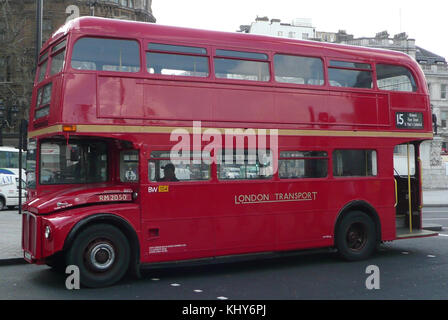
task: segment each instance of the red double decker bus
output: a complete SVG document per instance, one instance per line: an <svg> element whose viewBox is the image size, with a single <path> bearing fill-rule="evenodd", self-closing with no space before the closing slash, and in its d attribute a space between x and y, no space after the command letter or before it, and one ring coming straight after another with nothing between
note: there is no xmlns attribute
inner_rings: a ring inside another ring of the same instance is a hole
<svg viewBox="0 0 448 320"><path fill-rule="evenodd" d="M422 229L422 204L420 144L433 136L429 99L424 75L415 61L403 53L349 46L242 34L188 29L134 22L85 17L69 22L55 33L42 48L36 76L30 112L27 164L28 197L23 213L23 250L27 262L56 266L73 265L79 266L82 284L92 287L109 285L119 280L128 271L137 271L143 264L334 246L345 259L354 260L368 258L380 242L436 234Z"/></svg>

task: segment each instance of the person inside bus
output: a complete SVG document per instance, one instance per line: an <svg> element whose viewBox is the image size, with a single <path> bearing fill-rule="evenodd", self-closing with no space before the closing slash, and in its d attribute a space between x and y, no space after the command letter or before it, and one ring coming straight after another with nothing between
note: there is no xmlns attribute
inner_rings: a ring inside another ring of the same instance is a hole
<svg viewBox="0 0 448 320"><path fill-rule="evenodd" d="M162 167L162 168L164 171L164 177L159 180L160 181L172 181L177 182L179 181L175 175L175 166L171 163L169 163Z"/></svg>

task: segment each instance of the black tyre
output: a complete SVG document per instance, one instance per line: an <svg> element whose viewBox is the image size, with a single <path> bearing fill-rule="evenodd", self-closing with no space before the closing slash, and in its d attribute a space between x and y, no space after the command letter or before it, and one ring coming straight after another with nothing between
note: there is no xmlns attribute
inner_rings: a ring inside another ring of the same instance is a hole
<svg viewBox="0 0 448 320"><path fill-rule="evenodd" d="M5 207L5 199L1 198L0 199L0 211L5 209L6 205Z"/></svg>
<svg viewBox="0 0 448 320"><path fill-rule="evenodd" d="M88 227L79 233L76 237L66 256L66 261L67 265L74 265L78 267L80 272L80 281L83 286L90 287L102 287L109 286L119 281L124 275L128 269L130 261L130 248L129 243L125 235L117 228L111 225L105 224L97 224Z"/></svg>
<svg viewBox="0 0 448 320"><path fill-rule="evenodd" d="M369 257L374 251L377 245L377 238L375 225L371 218L366 214L360 211L353 211L344 216L337 228L335 241L339 254L345 259L351 261L363 260Z"/></svg>

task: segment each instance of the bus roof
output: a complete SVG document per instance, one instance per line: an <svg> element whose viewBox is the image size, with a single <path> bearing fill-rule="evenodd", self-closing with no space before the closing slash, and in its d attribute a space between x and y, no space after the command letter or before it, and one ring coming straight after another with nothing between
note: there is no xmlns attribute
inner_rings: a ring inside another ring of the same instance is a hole
<svg viewBox="0 0 448 320"><path fill-rule="evenodd" d="M109 36L129 38L146 38L150 35L151 39L157 38L180 42L188 40L206 45L237 45L243 47L247 47L247 41L251 42L250 48L268 51L290 51L295 47L299 46L303 49L308 48L323 55L344 58L359 58L367 60L378 59L394 62L400 61L404 63L408 63L413 60L410 56L404 53L385 49L372 48L307 40L299 40L269 36L232 32L213 31L189 28L169 26L151 23L121 20L96 17L80 17L68 22L56 31L43 47L42 52L51 44L70 32L102 36Z"/></svg>

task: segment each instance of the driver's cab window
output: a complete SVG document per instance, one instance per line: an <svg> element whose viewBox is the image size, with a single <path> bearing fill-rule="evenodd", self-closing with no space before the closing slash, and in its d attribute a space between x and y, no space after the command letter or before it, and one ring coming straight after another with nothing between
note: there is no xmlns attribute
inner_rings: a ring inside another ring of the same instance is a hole
<svg viewBox="0 0 448 320"><path fill-rule="evenodd" d="M138 182L139 180L138 170L139 156L137 150L128 150L120 152L120 182Z"/></svg>

